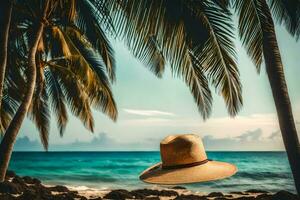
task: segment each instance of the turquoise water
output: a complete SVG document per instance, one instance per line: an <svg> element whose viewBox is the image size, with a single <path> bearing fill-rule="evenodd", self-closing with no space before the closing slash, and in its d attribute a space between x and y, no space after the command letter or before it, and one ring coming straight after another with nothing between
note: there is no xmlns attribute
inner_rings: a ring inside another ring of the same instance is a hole
<svg viewBox="0 0 300 200"><path fill-rule="evenodd" d="M63 184L73 186L84 186L101 189L110 188L120 188L131 189L145 187L153 187L153 185L147 185L138 179L138 174L151 165L160 161L160 157L159 152L14 152L12 158L10 165L10 169L23 176L27 175L39 178L46 184ZM295 193L292 177L285 152L208 152L209 159L224 161L233 163L237 165L239 169L238 173L232 177L222 180L205 183L182 185L194 191L203 191L207 192L214 191L219 191L223 192L253 189L264 189L270 191L287 190Z"/></svg>

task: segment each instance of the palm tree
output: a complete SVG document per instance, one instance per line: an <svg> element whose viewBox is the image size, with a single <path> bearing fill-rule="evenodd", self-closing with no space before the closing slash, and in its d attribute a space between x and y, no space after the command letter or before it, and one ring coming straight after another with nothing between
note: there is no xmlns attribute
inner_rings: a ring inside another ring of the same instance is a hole
<svg viewBox="0 0 300 200"><path fill-rule="evenodd" d="M238 112L242 104L241 87L235 59L235 52L232 40L232 25L229 11L217 0L191 1L176 0L172 1L165 0L155 1L148 0L142 1L133 0L129 1L98 1L94 0L76 1L80 3L87 2L88 7L76 6L70 0L66 10L51 9L55 1L50 1L49 6L43 6L43 16L39 26L45 34L49 25L58 23L64 28L59 28L58 34L64 38L61 43L68 43L74 45L69 50L75 52L81 45L71 38L80 38L83 34L93 47L98 49L106 65L108 73L113 80L113 66L110 52L104 44L99 42L105 35L99 28L98 22L103 22L111 27L110 18L112 18L112 27L128 46L135 56L146 64L159 78L162 74L166 64L170 64L173 74L182 78L189 87L192 94L204 119L210 116L212 98L209 83L211 83L224 98L229 113L232 117ZM49 37L43 38L43 33L33 41L38 41L36 45L31 47L29 51L32 55L32 47L36 56L31 56L26 66L26 71L29 72L26 85L31 87L24 94L25 98L16 114L17 119L13 118L4 136L5 143L0 145L0 150L5 157L0 163L3 179L11 152L20 124L26 115L17 115L22 107L22 113L28 112L34 93L31 89L36 83L30 79L38 80L37 89L44 85L40 73L39 66L48 59L44 56L39 55L41 49L49 50L46 44ZM63 53L62 59L53 56L57 69L66 62L74 62L74 56L68 57L69 52L65 45L61 45L58 49ZM75 17L75 7L86 17L77 17L78 21L74 24L76 28L68 25ZM54 67L51 62L46 62L48 67ZM50 20L50 11L52 16L59 20ZM86 8L94 8L96 13ZM62 12L67 17L60 18ZM29 64L37 67L36 68L27 66ZM37 59L41 56L45 59ZM40 90L39 94L44 94Z"/></svg>
<svg viewBox="0 0 300 200"><path fill-rule="evenodd" d="M26 91L21 104L6 130L3 138L0 145L0 153L1 157L0 164L0 181L4 181L5 176L8 166L11 155L16 138L22 123L29 108L34 91L35 87L36 77L36 59L35 59L38 46L41 37L45 26L45 22L47 15L49 7L49 0L46 0L41 13L40 17L40 21L35 31L28 54L28 58L27 75Z"/></svg>
<svg viewBox="0 0 300 200"><path fill-rule="evenodd" d="M21 8L14 20L14 33L12 36L12 53L14 56L9 66L7 81L7 90L15 89L21 94L15 99L21 103L14 116L8 126L5 133L0 146L0 177L3 182L15 140L23 120L27 112L35 123L40 133L41 139L46 150L48 146L49 119L50 120L48 97L51 97L51 108L55 112L61 135L62 135L67 121L67 111L65 105L65 101L69 105L71 112L79 118L89 130L93 131L93 119L90 106L92 105L100 109L115 121L117 115L116 106L111 93L107 73L112 81L114 78L114 69L113 52L104 33L99 25L93 24L93 28L88 26L92 24L84 23L85 17L95 14L95 10L87 4L83 2L67 1L70 8L67 13L61 6L60 2L48 0L44 5L40 6L42 1L22 1L17 3ZM84 34L89 31L87 28L90 28L102 37L95 38ZM28 3L37 7L31 6L29 10L25 9ZM26 80L23 80L22 74L26 74ZM91 9L87 12L81 11L84 9ZM43 8L41 14L39 8ZM24 84L27 88L24 91Z"/></svg>
<svg viewBox="0 0 300 200"><path fill-rule="evenodd" d="M0 30L3 30L0 35L0 48L2 52L0 54L0 109L1 107L2 100L3 94L3 86L5 74L7 59L7 52L8 40L10 25L11 17L12 13L12 9L13 5L11 0L5 0L0 2L0 13L2 13L3 17L0 18Z"/></svg>
<svg viewBox="0 0 300 200"><path fill-rule="evenodd" d="M294 178L295 184L298 194L300 194L300 146L294 120L286 82L280 52L277 41L273 19L270 8L266 1L267 0L235 0L235 8L238 13L239 19L239 31L241 39L249 54L256 66L259 73L260 67L264 58L265 65L277 112L281 132L284 143ZM287 1L279 0L271 0L271 7L274 11L274 15L281 23L285 23L288 30L294 35L299 36L300 26L299 20L300 12L300 1L296 0Z"/></svg>

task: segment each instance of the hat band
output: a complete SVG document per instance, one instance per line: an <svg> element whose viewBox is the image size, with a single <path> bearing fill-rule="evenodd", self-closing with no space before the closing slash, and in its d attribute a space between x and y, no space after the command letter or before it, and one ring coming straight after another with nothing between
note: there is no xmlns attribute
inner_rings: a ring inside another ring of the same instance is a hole
<svg viewBox="0 0 300 200"><path fill-rule="evenodd" d="M209 159L207 159L202 161L196 162L185 164L175 165L167 166L163 166L162 164L162 169L168 169L166 170L172 169L176 169L187 168L201 165L205 164L209 161L211 160Z"/></svg>

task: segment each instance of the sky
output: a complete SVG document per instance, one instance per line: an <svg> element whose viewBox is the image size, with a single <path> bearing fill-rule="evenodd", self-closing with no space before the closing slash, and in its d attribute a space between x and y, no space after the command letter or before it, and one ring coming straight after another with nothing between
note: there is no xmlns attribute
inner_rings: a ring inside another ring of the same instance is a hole
<svg viewBox="0 0 300 200"><path fill-rule="evenodd" d="M121 41L112 41L114 47L117 66L116 75L117 80L112 87L119 113L117 122L113 122L99 111L94 110L95 126L94 134L87 131L78 119L71 116L64 135L61 139L55 123L55 117L51 119L50 142L49 151L88 151L151 150L159 150L159 142L168 135L175 134L193 133L201 136L207 150L246 151L263 151L284 150L281 135L278 124L275 108L264 66L262 66L261 74L258 75L254 66L240 43L236 38L235 42L238 58L238 66L241 74L240 78L243 86L243 96L244 104L242 109L235 118L229 117L223 100L218 94L214 94L213 109L212 116L204 122L201 117L189 89L181 79L173 77L168 68L161 79L157 78L141 63L135 59ZM300 100L299 77L300 73L299 60L300 45L287 33L283 27L277 26L277 37L281 51L287 82L297 129L300 130ZM22 126L15 148L19 151L29 151L42 150L37 129L30 120L26 119Z"/></svg>

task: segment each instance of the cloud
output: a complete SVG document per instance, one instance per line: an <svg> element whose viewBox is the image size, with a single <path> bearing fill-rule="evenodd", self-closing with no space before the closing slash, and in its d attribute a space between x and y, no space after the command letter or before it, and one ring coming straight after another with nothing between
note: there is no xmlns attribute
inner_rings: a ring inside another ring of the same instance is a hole
<svg viewBox="0 0 300 200"><path fill-rule="evenodd" d="M112 137L108 134L103 132L95 135L92 140L88 141L76 141L71 143L61 144L51 144L49 148L50 151L149 151L154 150L158 151L160 142L164 138L160 137L146 137L140 141L140 139L132 141L123 141ZM273 133L267 137L263 137L262 130L258 128L259 129L249 130L237 136L233 137L229 137L217 138L212 135L206 135L202 138L206 148L206 150L211 151L250 151L248 150L264 151L272 149L273 150L284 150L283 146L279 136L280 136L279 131ZM32 141L26 136L18 139L15 146L15 150L20 151L42 151L43 149L39 141Z"/></svg>
<svg viewBox="0 0 300 200"><path fill-rule="evenodd" d="M175 118L156 117L136 118L123 120L119 121L119 124L125 127L125 126L129 128L148 129L165 130L165 132L171 132L180 133L180 131L185 132L198 133L203 135L208 133L216 137L228 136L233 137L239 136L243 133L245 133L249 130L253 130L259 128L265 137L270 134L279 129L279 126L275 114L256 114L248 116L238 116L234 118L224 117L215 117L211 118L204 122L202 120L200 117L197 119L185 118L181 116L173 117Z"/></svg>
<svg viewBox="0 0 300 200"><path fill-rule="evenodd" d="M142 116L175 116L175 114L173 113L161 111L155 110L143 110L127 109L123 109L125 112L130 114Z"/></svg>
<svg viewBox="0 0 300 200"><path fill-rule="evenodd" d="M39 151L43 150L43 148L40 142L36 140L33 140L33 141L28 138L30 137L25 136L17 139L15 144L14 146L14 150L17 151Z"/></svg>
<svg viewBox="0 0 300 200"><path fill-rule="evenodd" d="M256 151L267 151L271 149L274 150L284 150L282 140L280 140L280 131L274 132L269 136L267 137L263 137L263 135L262 130L259 128L254 130L249 130L236 137L231 137L215 138L215 137L211 135L207 135L203 137L203 141L205 146L208 150L217 150L240 151L245 151L249 150Z"/></svg>
<svg viewBox="0 0 300 200"><path fill-rule="evenodd" d="M234 137L240 140L241 141L256 141L260 139L262 135L263 134L261 129L260 128L253 131L246 131L248 132L241 134L240 136Z"/></svg>
<svg viewBox="0 0 300 200"><path fill-rule="evenodd" d="M281 134L279 130L277 131L276 131L272 133L271 134L268 138L268 139L272 139L270 140L281 138Z"/></svg>

